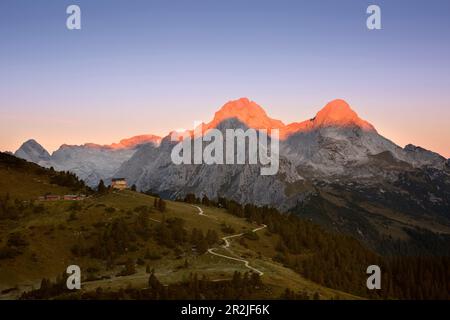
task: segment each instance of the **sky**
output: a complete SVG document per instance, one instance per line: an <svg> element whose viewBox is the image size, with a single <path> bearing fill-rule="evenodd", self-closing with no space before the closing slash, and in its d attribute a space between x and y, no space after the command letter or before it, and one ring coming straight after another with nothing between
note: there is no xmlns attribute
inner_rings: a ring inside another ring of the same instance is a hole
<svg viewBox="0 0 450 320"><path fill-rule="evenodd" d="M36 1L2 0L0 4L0 151L14 151L27 139L34 138L51 152L63 144L82 144L86 142L109 144L134 135L151 133L164 136L173 129L193 127L194 121L210 121L217 110L229 100L247 97L261 105L270 116L288 123L312 118L327 102L337 98L345 99L359 115L374 125L378 132L401 146L412 143L450 157L450 0L387 1L343 0L288 1L284 0L141 0L91 0L87 1L45 0ZM67 30L66 25L66 7L73 3L81 7L81 30ZM381 7L382 30L368 30L366 26L367 8L371 3Z"/></svg>

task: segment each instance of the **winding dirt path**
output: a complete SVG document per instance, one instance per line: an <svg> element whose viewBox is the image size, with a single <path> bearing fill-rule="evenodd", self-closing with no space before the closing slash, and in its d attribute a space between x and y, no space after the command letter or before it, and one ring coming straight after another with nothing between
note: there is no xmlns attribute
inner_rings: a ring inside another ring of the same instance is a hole
<svg viewBox="0 0 450 320"><path fill-rule="evenodd" d="M255 272L261 276L265 274L260 270L256 268L251 266L248 260L243 259L230 256L229 256L215 252L216 248L211 248L207 250L210 254L224 258L244 263L245 267ZM241 234L237 234L224 237L221 239L226 243L221 247L227 250L231 253L233 252L228 248L230 247L230 243L229 239L243 236L245 234L243 233L239 233ZM252 230L252 232L256 232L263 229L267 227L266 225L262 225L261 227L256 228Z"/></svg>
<svg viewBox="0 0 450 320"><path fill-rule="evenodd" d="M193 207L197 209L198 211L198 215L206 217L217 220L218 218L214 216L205 214L202 208L198 206L194 205L190 205Z"/></svg>
<svg viewBox="0 0 450 320"><path fill-rule="evenodd" d="M251 266L249 261L244 259L238 258L231 256L229 256L213 251L219 248L211 248L207 250L210 254L227 259L236 261L244 263L245 267L255 272L261 276L264 274L262 271L256 268ZM230 243L229 239L243 236L244 234L245 233L241 233L237 234L228 236L222 238L225 244L221 246L221 247L225 249L231 253L234 253L228 248L230 247ZM192 205L190 205L198 210L198 215L199 215L215 219L217 220L217 217L206 215L200 206ZM256 232L263 229L267 227L266 225L262 225L262 226L256 228L252 230L252 232Z"/></svg>
<svg viewBox="0 0 450 320"><path fill-rule="evenodd" d="M261 276L264 274L261 270L251 266L249 261L244 259L234 257L215 252L218 248L208 248L208 252L213 255L227 259L236 261L244 263L245 267L255 272ZM225 249L231 253L233 253L230 247L230 243L229 239L240 237L244 235L244 233L235 234L221 238L225 242L221 247ZM203 216L217 220L217 217L205 214L201 207L194 205L190 205L198 210L198 215ZM256 232L261 230L267 227L264 223L263 225L252 230L252 232ZM155 219L149 218L151 220L157 222L162 222Z"/></svg>

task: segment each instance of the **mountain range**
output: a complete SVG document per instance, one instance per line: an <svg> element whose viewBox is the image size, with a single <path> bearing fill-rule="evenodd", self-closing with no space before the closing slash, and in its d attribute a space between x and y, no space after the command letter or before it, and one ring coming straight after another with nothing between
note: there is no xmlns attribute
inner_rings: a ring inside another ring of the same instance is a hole
<svg viewBox="0 0 450 320"><path fill-rule="evenodd" d="M280 165L278 173L273 176L260 176L260 165L176 165L172 163L170 153L175 144L168 135L162 138L152 135L140 136L123 140L119 143L105 146L90 144L78 146L63 145L51 155L34 140L27 141L15 152L16 156L46 167L74 172L90 186L96 186L101 178L107 182L114 177L125 177L130 185L135 184L138 190L154 192L168 198L181 198L189 194L212 199L223 197L242 203L272 206L284 211L302 215L336 231L349 233L381 251L393 250L393 243L399 247L398 241L414 241L414 245L408 246L408 250L427 251L431 245L434 251L446 250L441 244L450 233L450 161L438 154L413 145L402 148L379 134L373 125L359 117L344 100L332 100L310 120L288 124L269 117L259 105L245 98L226 103L216 114L211 121L203 125L204 130L215 128L223 131L230 128L280 129Z"/></svg>
<svg viewBox="0 0 450 320"><path fill-rule="evenodd" d="M92 186L96 186L101 179L106 179L112 177L123 162L129 159L140 146L146 144L159 144L161 138L154 135L141 135L121 140L120 142L109 145L100 145L92 143L87 143L83 145L70 145L64 144L57 150L50 155L40 144L33 139L27 141L15 152L15 156L38 164L44 167L52 167L56 170L61 171L70 171L74 173L88 185Z"/></svg>

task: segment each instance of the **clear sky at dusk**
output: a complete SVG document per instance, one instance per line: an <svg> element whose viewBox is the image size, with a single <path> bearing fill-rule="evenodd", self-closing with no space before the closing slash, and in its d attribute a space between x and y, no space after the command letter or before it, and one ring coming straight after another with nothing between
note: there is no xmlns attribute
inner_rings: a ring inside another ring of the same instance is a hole
<svg viewBox="0 0 450 320"><path fill-rule="evenodd" d="M0 4L0 150L14 151L27 139L34 138L51 152L64 143L77 144L88 142L108 144L130 136L149 133L163 135L176 128L191 128L195 120L210 121L216 110L229 100L246 97L260 104L270 116L286 123L312 118L329 100L344 98L360 116L374 125L380 133L400 145L413 143L450 157L450 0L395 1L335 0L320 1L238 0L81 1L45 0L38 1L2 0ZM382 11L382 30L369 31L366 27L366 9L369 4L378 4ZM80 5L82 13L82 30L69 31L66 27L66 7L71 4Z"/></svg>

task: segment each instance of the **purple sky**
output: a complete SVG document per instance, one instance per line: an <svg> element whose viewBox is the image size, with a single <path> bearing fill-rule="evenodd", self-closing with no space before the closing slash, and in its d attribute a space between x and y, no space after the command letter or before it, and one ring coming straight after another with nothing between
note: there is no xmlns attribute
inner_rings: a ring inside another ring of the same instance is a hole
<svg viewBox="0 0 450 320"><path fill-rule="evenodd" d="M15 150L27 139L34 138L52 152L62 143L77 144L88 142L108 144L130 136L147 133L163 135L176 128L191 128L195 120L210 121L216 110L229 100L246 97L260 104L271 116L287 123L312 118L329 100L344 98L360 116L373 124L380 133L402 146L410 142L432 150L450 158L450 0L421 1L368 1L358 0L336 1L191 0L187 1L45 1L2 0L0 7L0 150ZM66 30L66 6L77 3L82 9L82 31ZM382 30L370 31L366 28L366 7L374 2L382 9Z"/></svg>

